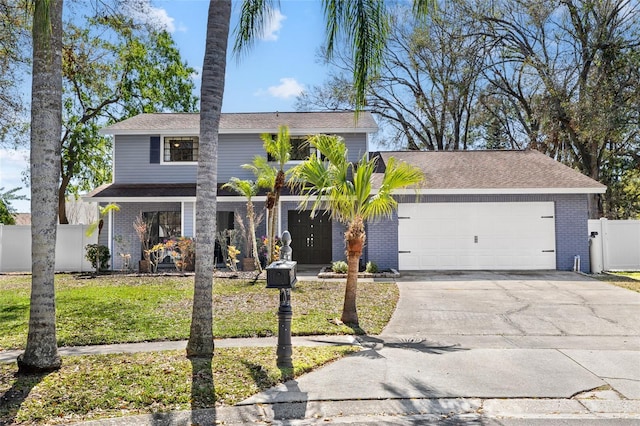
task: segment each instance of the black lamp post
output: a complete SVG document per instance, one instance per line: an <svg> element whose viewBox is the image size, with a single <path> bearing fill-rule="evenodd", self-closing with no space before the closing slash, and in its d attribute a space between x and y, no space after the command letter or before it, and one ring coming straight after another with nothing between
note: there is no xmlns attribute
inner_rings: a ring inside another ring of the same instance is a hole
<svg viewBox="0 0 640 426"><path fill-rule="evenodd" d="M291 289L294 287L297 280L296 275L296 268L297 262L292 261L291 237L289 232L285 231L282 236L283 245L280 251L281 260L274 262L267 266L267 284L266 288L278 288L280 291L280 303L278 313L279 324L278 333L277 360L277 366L281 368L293 368L292 357L291 330L292 311L291 304Z"/></svg>

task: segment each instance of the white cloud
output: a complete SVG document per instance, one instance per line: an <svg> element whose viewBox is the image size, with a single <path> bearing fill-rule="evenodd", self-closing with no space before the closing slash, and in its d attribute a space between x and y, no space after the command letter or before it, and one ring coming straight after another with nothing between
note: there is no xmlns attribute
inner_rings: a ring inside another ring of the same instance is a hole
<svg viewBox="0 0 640 426"><path fill-rule="evenodd" d="M150 0L135 0L124 4L126 11L134 20L150 24L158 29L162 29L172 33L176 32L176 27L174 18L170 17L165 9L155 7L150 4ZM184 32L186 29L181 23L179 30Z"/></svg>
<svg viewBox="0 0 640 426"><path fill-rule="evenodd" d="M277 41L279 36L279 32L282 27L282 22L286 19L286 15L282 15L280 11L276 9L272 13L266 24L262 38L263 40L268 41Z"/></svg>
<svg viewBox="0 0 640 426"><path fill-rule="evenodd" d="M261 96L268 95L273 97L285 99L297 96L304 91L304 86L302 85L293 78L280 78L280 84L276 86L270 86L267 90L262 89L258 90L255 94L257 96Z"/></svg>

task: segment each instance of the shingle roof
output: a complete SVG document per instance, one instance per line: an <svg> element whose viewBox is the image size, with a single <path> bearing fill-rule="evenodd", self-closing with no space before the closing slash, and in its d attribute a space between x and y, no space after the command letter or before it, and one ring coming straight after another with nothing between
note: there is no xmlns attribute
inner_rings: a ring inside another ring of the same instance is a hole
<svg viewBox="0 0 640 426"><path fill-rule="evenodd" d="M371 133L378 130L377 125L370 112L362 112L356 121L354 112L269 112L267 113L222 113L220 124L220 133L253 133L276 132L279 125L288 125L292 134L339 133ZM199 130L199 113L149 113L135 116L102 129L101 134L140 134L193 133L197 134Z"/></svg>
<svg viewBox="0 0 640 426"><path fill-rule="evenodd" d="M525 192L543 192L549 189L561 190L563 192L571 192L565 190L577 190L574 192L604 192L606 187L598 182L570 168L535 150L489 151L439 151L435 152L405 151L371 153L371 155L379 155L386 164L391 156L420 168L426 177L423 189L440 191L444 194L448 191L469 190L521 189Z"/></svg>

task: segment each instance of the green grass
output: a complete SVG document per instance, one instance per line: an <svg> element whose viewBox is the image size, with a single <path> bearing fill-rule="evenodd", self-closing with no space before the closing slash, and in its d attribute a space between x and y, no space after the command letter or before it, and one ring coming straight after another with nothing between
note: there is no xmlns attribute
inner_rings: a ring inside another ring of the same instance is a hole
<svg viewBox="0 0 640 426"><path fill-rule="evenodd" d="M193 277L137 277L113 275L92 279L79 279L71 275L56 275L57 334L59 346L70 346L147 341L179 340L188 338L193 292ZM365 333L378 334L392 315L398 296L397 286L392 283L359 282L358 307L361 329L355 330L344 325L338 326L328 321L340 316L344 294L344 283L300 281L292 293L292 304L294 315L292 322L292 334L299 335ZM214 333L217 338L277 335L278 290L265 289L265 281L255 283L238 280L216 279L214 287ZM24 348L27 334L30 284L30 276L0 275L0 349Z"/></svg>
<svg viewBox="0 0 640 426"><path fill-rule="evenodd" d="M129 354L65 357L61 370L50 374L18 376L16 364L0 364L0 394L3 398L0 408L0 424L51 424L82 421L91 419L190 409L210 408L221 405L231 405L283 381L297 376L358 349L343 347L293 348L294 370L282 371L276 367L275 348L240 348L218 349L212 361L202 360L188 361L182 351L171 351Z"/></svg>

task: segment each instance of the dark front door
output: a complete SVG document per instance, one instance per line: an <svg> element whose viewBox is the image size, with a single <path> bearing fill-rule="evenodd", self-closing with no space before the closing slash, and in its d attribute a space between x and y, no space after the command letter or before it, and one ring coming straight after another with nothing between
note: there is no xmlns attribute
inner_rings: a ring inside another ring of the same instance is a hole
<svg viewBox="0 0 640 426"><path fill-rule="evenodd" d="M291 209L288 213L288 225L292 240L291 244L293 260L301 264L329 264L332 260L332 227L330 218L322 211L317 212L314 218L310 218L310 211L305 211L299 212Z"/></svg>

